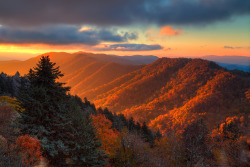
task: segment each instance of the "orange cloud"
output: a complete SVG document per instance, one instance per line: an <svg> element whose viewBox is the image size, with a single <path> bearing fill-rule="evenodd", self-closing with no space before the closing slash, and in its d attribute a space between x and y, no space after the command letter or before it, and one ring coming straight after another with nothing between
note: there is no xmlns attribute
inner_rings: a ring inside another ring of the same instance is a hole
<svg viewBox="0 0 250 167"><path fill-rule="evenodd" d="M92 29L88 27L81 27L78 31L78 32L89 31Z"/></svg>
<svg viewBox="0 0 250 167"><path fill-rule="evenodd" d="M162 27L159 33L160 35L169 36L176 36L182 34L182 30L181 29L177 30L175 30L170 26L166 26Z"/></svg>

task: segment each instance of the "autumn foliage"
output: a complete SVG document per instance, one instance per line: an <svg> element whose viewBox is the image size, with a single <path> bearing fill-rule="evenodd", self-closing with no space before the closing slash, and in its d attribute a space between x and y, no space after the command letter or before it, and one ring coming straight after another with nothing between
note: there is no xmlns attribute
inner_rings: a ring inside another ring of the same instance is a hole
<svg viewBox="0 0 250 167"><path fill-rule="evenodd" d="M218 129L214 129L211 134L211 135L213 142L214 148L213 146L213 151L215 155L216 160L222 165L229 166L247 166L248 160L247 150L249 146L247 146L247 140L249 140L247 134L247 118L234 116L235 117L230 117L226 118L226 121L219 126Z"/></svg>
<svg viewBox="0 0 250 167"><path fill-rule="evenodd" d="M94 125L96 129L98 138L101 140L102 144L101 149L103 149L111 158L114 154L115 150L117 150L120 145L120 143L119 132L111 128L112 124L112 122L106 118L103 114L99 114L97 115L92 115Z"/></svg>
<svg viewBox="0 0 250 167"><path fill-rule="evenodd" d="M146 122L152 128L161 130L165 132L169 132L173 129L176 131L181 131L194 121L203 118L207 120L208 128L214 128L223 121L226 117L236 115L240 113L249 111L249 105L247 109L245 100L246 98L245 92L249 87L249 75L244 73L240 75L232 71L227 71L213 62L200 59L193 59L177 58L173 59L167 58L162 58L138 70L122 76L111 82L80 95L81 96L86 96L95 103L97 107L107 108L114 112L121 113L128 117L133 117L135 121Z"/></svg>
<svg viewBox="0 0 250 167"><path fill-rule="evenodd" d="M39 140L28 135L23 135L25 136L19 136L16 140L15 146L18 151L20 151L23 161L26 165L30 165L40 161L41 157L41 145Z"/></svg>
<svg viewBox="0 0 250 167"><path fill-rule="evenodd" d="M0 158L8 156L6 161L0 161L0 166L8 160L27 166L33 165L39 162L42 155L46 157L50 165L55 166L130 166L149 167L172 166L248 166L249 145L247 141L249 128L248 123L250 103L249 73L238 74L233 71L226 70L212 62L199 59L189 59L179 58L175 59L163 58L151 64L131 69L121 68L113 63L96 62L89 58L80 56L78 60L70 63L63 69L70 71L65 78L69 85L73 86L72 93L77 93L80 97L70 95L57 90L55 86L40 87L41 80L46 82L47 74L35 81L32 71L29 76L34 85L26 91L31 94L23 93L24 110L10 97L0 97L0 149L3 153ZM19 111L20 116L23 120L19 122L19 129L12 128L13 118L16 114L15 109ZM96 104L90 103L85 97L85 103L79 98L86 96ZM10 136L10 132L23 132L18 136ZM114 75L116 68L121 70ZM53 83L57 85L64 85L61 83ZM42 140L42 147L38 139ZM83 62L85 67L80 68ZM98 107L109 107L104 109ZM35 119L30 119L31 115ZM107 78L105 74L109 74Z"/></svg>

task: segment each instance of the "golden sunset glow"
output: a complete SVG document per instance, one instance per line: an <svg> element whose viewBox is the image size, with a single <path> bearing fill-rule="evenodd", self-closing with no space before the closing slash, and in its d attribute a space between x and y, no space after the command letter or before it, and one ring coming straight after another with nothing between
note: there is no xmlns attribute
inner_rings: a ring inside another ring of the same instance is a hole
<svg viewBox="0 0 250 167"><path fill-rule="evenodd" d="M227 13L227 17L219 17L222 13L218 13L218 17L215 14L199 13L200 9L209 10L213 11L213 6L216 2L191 1L187 3L192 6L193 13L197 12L199 17L195 17L185 14L185 7L180 11L178 5L187 5L182 1L174 3L167 0L161 0L160 6L165 6L174 17L162 14L166 11L161 8L158 9L160 15L158 19L150 9L147 10L152 17L148 16L148 22L141 18L139 10L132 20L126 10L121 10L124 14L120 13L112 14L114 17L120 14L123 19L108 18L112 15L107 15L108 12L101 13L98 17L91 17L89 13L85 13L87 10L73 9L73 13L53 21L52 17L43 18L44 14L38 14L41 19L29 20L19 13L15 18L16 22L10 21L8 17L0 17L0 56L11 58L7 55L20 53L25 54L41 54L45 52L69 52L71 53L80 51L121 55L155 55L161 57L201 57L209 55L226 56L246 56L250 57L250 23L248 14L240 14L232 7L232 13ZM103 5L104 10L110 11L109 6ZM60 8L54 11L60 13L62 8ZM221 2L217 2L220 6L222 8ZM58 14L53 17L59 17ZM84 13L83 15L77 13Z"/></svg>
<svg viewBox="0 0 250 167"><path fill-rule="evenodd" d="M249 167L249 151L250 67L250 0L71 0L24 0L0 0L0 167L141 167L208 167L212 166L231 167Z"/></svg>

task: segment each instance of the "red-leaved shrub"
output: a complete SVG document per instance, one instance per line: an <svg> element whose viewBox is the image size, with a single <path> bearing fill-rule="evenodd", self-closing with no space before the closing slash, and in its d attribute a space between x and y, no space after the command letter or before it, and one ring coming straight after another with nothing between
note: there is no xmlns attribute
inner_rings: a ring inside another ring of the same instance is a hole
<svg viewBox="0 0 250 167"><path fill-rule="evenodd" d="M39 140L28 135L23 135L25 136L19 136L16 140L16 141L15 145L18 150L21 154L21 156L23 160L26 165L30 165L40 161L41 157L41 145Z"/></svg>

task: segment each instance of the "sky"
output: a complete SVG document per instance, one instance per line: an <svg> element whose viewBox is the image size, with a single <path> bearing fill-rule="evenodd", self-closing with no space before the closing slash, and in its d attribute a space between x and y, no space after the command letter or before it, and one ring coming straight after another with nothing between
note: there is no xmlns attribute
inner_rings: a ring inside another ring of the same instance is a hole
<svg viewBox="0 0 250 167"><path fill-rule="evenodd" d="M219 56L230 55L246 56L250 57L250 0L71 0L0 0L0 58L5 59L26 59L47 52L76 52L80 51L121 55L155 55L161 57L200 57L208 55L215 55Z"/></svg>

